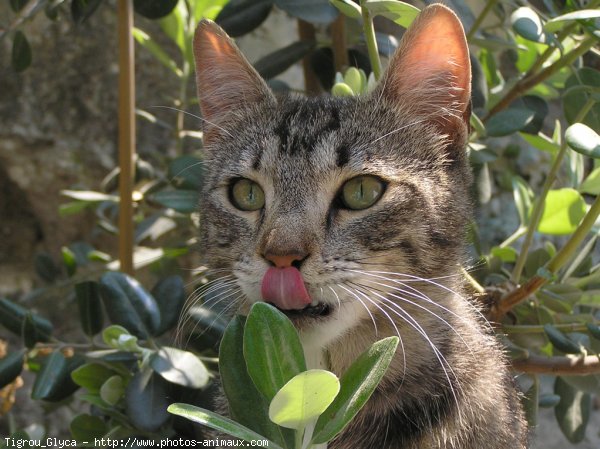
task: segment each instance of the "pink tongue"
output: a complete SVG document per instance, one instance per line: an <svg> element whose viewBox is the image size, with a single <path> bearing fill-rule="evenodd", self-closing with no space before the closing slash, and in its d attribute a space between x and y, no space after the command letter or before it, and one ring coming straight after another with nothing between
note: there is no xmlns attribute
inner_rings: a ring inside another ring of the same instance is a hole
<svg viewBox="0 0 600 449"><path fill-rule="evenodd" d="M278 268L272 267L268 269L263 278L261 292L264 301L269 302L284 310L302 309L312 302L309 296L300 273L298 269L294 267Z"/></svg>

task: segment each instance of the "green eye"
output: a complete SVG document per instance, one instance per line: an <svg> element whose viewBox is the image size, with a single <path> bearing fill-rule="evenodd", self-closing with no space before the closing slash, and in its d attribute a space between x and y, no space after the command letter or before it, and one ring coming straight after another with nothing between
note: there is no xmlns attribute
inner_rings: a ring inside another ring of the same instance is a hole
<svg viewBox="0 0 600 449"><path fill-rule="evenodd" d="M343 185L341 195L341 200L344 206L353 210L360 210L368 208L375 204L379 200L383 193L384 189L384 183L379 179L373 176L358 176L348 181Z"/></svg>
<svg viewBox="0 0 600 449"><path fill-rule="evenodd" d="M264 207L265 201L264 193L261 187L256 183L248 179L242 178L237 180L232 184L230 192L231 200L232 204L237 208L244 211L253 211L258 210Z"/></svg>

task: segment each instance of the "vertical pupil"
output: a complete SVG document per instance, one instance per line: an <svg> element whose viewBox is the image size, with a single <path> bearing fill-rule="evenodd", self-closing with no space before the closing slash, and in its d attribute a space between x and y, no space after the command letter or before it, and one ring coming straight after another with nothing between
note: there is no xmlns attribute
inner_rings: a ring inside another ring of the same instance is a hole
<svg viewBox="0 0 600 449"><path fill-rule="evenodd" d="M359 198L361 199L365 198L364 197L363 182L361 181L359 185Z"/></svg>
<svg viewBox="0 0 600 449"><path fill-rule="evenodd" d="M254 202L254 188L252 184L249 185L248 196L248 202L250 203Z"/></svg>

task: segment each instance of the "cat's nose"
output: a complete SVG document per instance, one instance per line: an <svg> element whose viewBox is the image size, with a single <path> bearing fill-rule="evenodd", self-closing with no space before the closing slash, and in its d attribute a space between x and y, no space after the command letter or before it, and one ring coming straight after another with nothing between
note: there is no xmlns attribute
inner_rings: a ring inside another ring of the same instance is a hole
<svg viewBox="0 0 600 449"><path fill-rule="evenodd" d="M308 257L308 254L298 253L292 253L283 255L275 254L267 252L262 256L273 265L278 268L282 268L293 267L300 268L301 263Z"/></svg>

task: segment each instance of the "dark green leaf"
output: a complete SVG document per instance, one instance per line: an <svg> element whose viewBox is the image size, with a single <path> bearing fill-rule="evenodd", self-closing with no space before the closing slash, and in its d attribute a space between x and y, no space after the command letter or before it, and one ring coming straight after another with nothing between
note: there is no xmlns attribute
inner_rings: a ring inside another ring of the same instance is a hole
<svg viewBox="0 0 600 449"><path fill-rule="evenodd" d="M595 338L599 340L600 340L600 326L597 325L592 323L587 323L586 326L590 334Z"/></svg>
<svg viewBox="0 0 600 449"><path fill-rule="evenodd" d="M580 391L585 393L596 394L600 393L600 375L595 375L583 375L565 376L561 376L562 379L570 385Z"/></svg>
<svg viewBox="0 0 600 449"><path fill-rule="evenodd" d="M32 390L31 397L35 400L43 400L53 402L59 401L69 396L80 387L71 380L71 372L83 363L82 359L74 357L66 359L60 351L56 350L46 358L42 364L40 371L37 375Z"/></svg>
<svg viewBox="0 0 600 449"><path fill-rule="evenodd" d="M573 124L579 113L590 97L591 94L584 89L573 89L578 86L588 86L593 89L600 86L600 71L587 67L583 67L575 72L566 80L565 85L566 92L563 97L563 106L565 116L569 124ZM581 122L593 130L600 130L600 101L596 103Z"/></svg>
<svg viewBox="0 0 600 449"><path fill-rule="evenodd" d="M100 278L101 296L108 314L112 322L123 326L136 336L143 338L153 335L159 329L161 317L156 301L136 280L123 273L115 272L108 272Z"/></svg>
<svg viewBox="0 0 600 449"><path fill-rule="evenodd" d="M536 377L531 387L526 391L522 401L526 419L529 426L533 428L537 425L537 421L539 408L539 381Z"/></svg>
<svg viewBox="0 0 600 449"><path fill-rule="evenodd" d="M160 312L161 320L160 326L157 330L156 335L160 335L165 332L173 328L177 323L180 317L181 312L186 299L185 287L183 279L177 275L173 275L159 281L154 287L151 292L157 303Z"/></svg>
<svg viewBox="0 0 600 449"><path fill-rule="evenodd" d="M222 339L219 351L220 371L222 386L228 401L231 416L234 420L284 447L293 448L294 436L290 430L281 428L273 423L269 418L268 413L269 402L265 398L257 389L248 373L243 353L243 341L245 317L236 316L227 327ZM247 406L252 403L252 407Z"/></svg>
<svg viewBox="0 0 600 449"><path fill-rule="evenodd" d="M198 210L199 200L199 193L191 190L164 190L155 193L149 196L149 199L164 206L175 210L182 213L191 213Z"/></svg>
<svg viewBox="0 0 600 449"><path fill-rule="evenodd" d="M71 377L74 382L81 387L85 388L90 393L95 394L99 392L101 387L106 381L108 379L116 374L114 370L110 369L106 365L98 363L86 363L71 372Z"/></svg>
<svg viewBox="0 0 600 449"><path fill-rule="evenodd" d="M216 310L215 307L193 306L188 313L193 326L194 344L198 350L213 349L217 349L227 325L227 321L222 314L222 311Z"/></svg>
<svg viewBox="0 0 600 449"><path fill-rule="evenodd" d="M187 419L207 426L220 432L231 435L242 440L251 442L254 441L261 441L265 439L263 436L229 419L208 410L186 404L176 403L168 406L168 412ZM267 448L274 449L282 449L281 447L269 441Z"/></svg>
<svg viewBox="0 0 600 449"><path fill-rule="evenodd" d="M98 283L91 281L88 281L75 284L75 290L81 325L83 330L87 335L91 336L95 335L101 331L104 323L104 315L103 313L99 287Z"/></svg>
<svg viewBox="0 0 600 449"><path fill-rule="evenodd" d="M215 20L231 37L240 37L252 31L260 26L266 19L269 15L272 8L273 0L233 0L226 5L220 12Z"/></svg>
<svg viewBox="0 0 600 449"><path fill-rule="evenodd" d="M486 106L488 97L488 89L487 80L481 65L474 53L470 53L470 57L472 73L472 79L471 84L473 108L483 108Z"/></svg>
<svg viewBox="0 0 600 449"><path fill-rule="evenodd" d="M21 350L10 353L3 358L0 359L0 390L5 386L12 382L22 371L24 360L25 350Z"/></svg>
<svg viewBox="0 0 600 449"><path fill-rule="evenodd" d="M282 73L309 53L315 46L315 42L305 41L300 41L291 44L268 55L260 59L253 64L255 68L263 78L268 79L272 78Z"/></svg>
<svg viewBox="0 0 600 449"><path fill-rule="evenodd" d="M155 241L165 234L177 228L177 222L171 218L165 217L161 212L150 216L141 221L137 226L135 230L135 242L139 243L148 238L152 241Z"/></svg>
<svg viewBox="0 0 600 449"><path fill-rule="evenodd" d="M0 324L4 325L10 331L18 335L22 335L25 318L30 311L6 299L0 298ZM49 340L53 327L49 321L36 314L32 314L31 316L35 325L37 335L40 341L44 342Z"/></svg>
<svg viewBox="0 0 600 449"><path fill-rule="evenodd" d="M559 403L555 408L555 415L558 423L565 437L573 444L583 441L587 425L589 421L590 413L592 405L592 399L590 394L581 392L571 386L561 378L556 377L554 392L562 398Z"/></svg>
<svg viewBox="0 0 600 449"><path fill-rule="evenodd" d="M167 383L163 378L149 370L142 370L134 375L126 387L125 400L127 416L135 427L140 430L150 432L156 432L161 426L165 424L169 417L167 410L169 403L169 396L167 392Z"/></svg>
<svg viewBox="0 0 600 449"><path fill-rule="evenodd" d="M332 22L338 17L338 11L329 2L329 0L274 0L275 5L289 14L295 17L311 23L320 24L327 24Z"/></svg>
<svg viewBox="0 0 600 449"><path fill-rule="evenodd" d="M32 51L29 43L25 35L19 30L14 33L11 61L13 69L17 72L21 72L28 68L32 61Z"/></svg>
<svg viewBox="0 0 600 449"><path fill-rule="evenodd" d="M518 100L512 103L510 107L528 109L534 112L535 114L532 120L524 127L519 131L526 133L533 134L535 135L542 130L545 118L548 114L549 110L547 102L541 97L533 95L527 95L522 97Z"/></svg>
<svg viewBox="0 0 600 449"><path fill-rule="evenodd" d="M541 19L533 9L529 7L520 7L513 12L511 16L511 23L514 30L523 37L528 40L541 43L545 43L549 41L549 37L546 36Z"/></svg>
<svg viewBox="0 0 600 449"><path fill-rule="evenodd" d="M324 443L331 440L350 422L371 396L384 375L395 354L399 341L398 337L389 337L375 343L366 351L357 358L342 376L340 380L341 388L339 393L333 402L325 411L317 421L312 442L317 443Z"/></svg>
<svg viewBox="0 0 600 449"><path fill-rule="evenodd" d="M96 10L104 0L72 0L71 7L71 12L73 20L77 25L79 25L86 21Z"/></svg>
<svg viewBox="0 0 600 449"><path fill-rule="evenodd" d="M167 175L176 188L193 190L198 191L201 187L204 174L203 161L197 157L189 155L184 155L173 160L169 165Z"/></svg>
<svg viewBox="0 0 600 449"><path fill-rule="evenodd" d="M163 347L151 358L151 366L153 370L159 374L166 380L172 383L196 389L206 386L209 380L209 373L207 369L197 356L190 352L170 347Z"/></svg>
<svg viewBox="0 0 600 449"><path fill-rule="evenodd" d="M560 396L559 396L555 394L544 394L539 396L539 407L542 408L552 408L556 406L560 401Z"/></svg>
<svg viewBox="0 0 600 449"><path fill-rule="evenodd" d="M135 12L149 19L159 19L166 16L176 7L178 0L134 0L134 8Z"/></svg>
<svg viewBox="0 0 600 449"><path fill-rule="evenodd" d="M553 346L561 351L565 353L577 354L581 353L581 348L578 344L571 340L564 334L554 326L550 324L544 324L544 331L548 337Z"/></svg>
<svg viewBox="0 0 600 449"><path fill-rule="evenodd" d="M34 267L37 275L46 282L51 283L55 281L59 277L60 273L60 269L49 254L41 252L36 255L34 261Z"/></svg>
<svg viewBox="0 0 600 449"><path fill-rule="evenodd" d="M498 113L490 118L486 124L486 130L488 135L492 137L499 137L508 135L521 130L534 120L535 112L529 109L523 108L509 108Z"/></svg>
<svg viewBox="0 0 600 449"><path fill-rule="evenodd" d="M244 356L249 374L259 391L270 401L281 388L295 375L306 370L303 349L297 332L290 320L273 306L259 301L253 305L247 318L244 333Z"/></svg>
<svg viewBox="0 0 600 449"><path fill-rule="evenodd" d="M104 437L108 430L107 426L103 419L99 417L86 414L77 415L71 422L70 425L71 436L76 440L82 442L97 439Z"/></svg>
<svg viewBox="0 0 600 449"><path fill-rule="evenodd" d="M10 4L11 8L14 12L18 12L27 4L28 0L10 0Z"/></svg>

